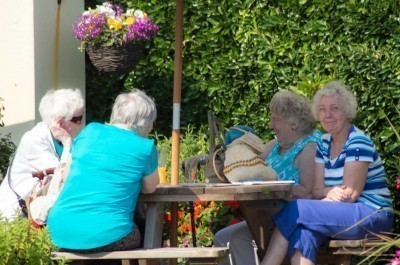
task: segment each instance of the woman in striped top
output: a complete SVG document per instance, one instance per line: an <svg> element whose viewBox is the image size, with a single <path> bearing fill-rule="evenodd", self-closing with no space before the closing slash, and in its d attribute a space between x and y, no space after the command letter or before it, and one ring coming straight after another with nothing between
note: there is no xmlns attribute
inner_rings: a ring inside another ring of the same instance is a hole
<svg viewBox="0 0 400 265"><path fill-rule="evenodd" d="M314 115L327 133L323 135L322 140L318 145L315 159L316 165L313 195L315 200L296 200L289 202L285 208L274 217L276 227L266 255L261 264L280 264L288 251L292 264L315 264L318 247L331 238L340 239L362 239L368 236L372 236L369 232L378 233L387 232L391 229L393 217L392 212L392 204L386 181L387 177L376 149L371 139L363 132L351 124L351 120L356 117L357 100L342 82L334 81L329 83L314 96L312 110Z"/></svg>

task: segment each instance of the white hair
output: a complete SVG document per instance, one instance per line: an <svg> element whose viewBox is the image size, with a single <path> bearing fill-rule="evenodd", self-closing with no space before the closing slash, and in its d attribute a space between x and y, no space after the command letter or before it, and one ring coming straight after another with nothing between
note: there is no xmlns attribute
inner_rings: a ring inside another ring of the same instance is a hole
<svg viewBox="0 0 400 265"><path fill-rule="evenodd" d="M118 95L113 106L110 122L112 124L122 124L133 131L134 131L140 135L145 135L149 133L157 116L157 112L155 104L152 98L148 96L142 91L134 88L131 92Z"/></svg>
<svg viewBox="0 0 400 265"><path fill-rule="evenodd" d="M337 96L340 102L340 106L346 111L347 117L350 120L355 119L357 112L357 101L355 96L345 84L339 81L332 81L328 83L314 95L312 105L312 112L314 117L319 121L318 113L320 101L322 97L330 97Z"/></svg>
<svg viewBox="0 0 400 265"><path fill-rule="evenodd" d="M270 103L269 107L272 112L276 113L285 117L292 126L294 126L297 131L301 133L310 133L316 128L317 122L312 115L311 110L310 103L308 99L295 93L291 91L279 91L275 93Z"/></svg>
<svg viewBox="0 0 400 265"><path fill-rule="evenodd" d="M43 122L47 125L50 126L52 122L60 118L64 118L68 120L72 119L75 111L84 108L84 100L81 93L80 89L71 89L66 89L49 90L41 100L39 107L39 111Z"/></svg>

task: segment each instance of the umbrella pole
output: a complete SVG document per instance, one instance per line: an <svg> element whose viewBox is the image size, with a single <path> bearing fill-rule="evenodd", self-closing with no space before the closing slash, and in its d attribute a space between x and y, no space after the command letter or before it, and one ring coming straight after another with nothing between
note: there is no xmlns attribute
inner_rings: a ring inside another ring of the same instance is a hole
<svg viewBox="0 0 400 265"><path fill-rule="evenodd" d="M182 72L182 55L183 33L183 0L177 0L176 5L176 15L175 38L175 47L174 70L173 106L172 143L171 179L171 185L178 185L179 179L179 151L180 129L180 116L181 94ZM177 245L177 234L178 212L178 203L174 201L171 205L171 217L170 244L172 247ZM176 264L176 259L170 259L169 264L173 265Z"/></svg>
<svg viewBox="0 0 400 265"><path fill-rule="evenodd" d="M178 185L179 169L179 155L180 121L181 94L182 72L182 54L183 32L183 0L177 0L176 15L175 43L174 75L173 103L172 145L171 177L171 185Z"/></svg>

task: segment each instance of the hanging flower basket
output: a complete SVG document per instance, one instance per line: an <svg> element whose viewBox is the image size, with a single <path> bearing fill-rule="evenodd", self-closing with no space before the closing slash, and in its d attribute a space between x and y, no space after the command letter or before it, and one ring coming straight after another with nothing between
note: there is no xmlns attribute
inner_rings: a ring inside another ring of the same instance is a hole
<svg viewBox="0 0 400 265"><path fill-rule="evenodd" d="M110 74L121 75L131 72L143 57L145 48L143 41L138 43L129 43L121 45L105 46L90 46L86 48L88 54L90 59L95 67L101 72Z"/></svg>
<svg viewBox="0 0 400 265"><path fill-rule="evenodd" d="M158 26L152 22L145 12L133 9L129 9L125 12L120 6L105 1L102 5L96 6L96 9L90 9L81 14L72 26L75 37L81 41L80 51L82 51L86 49L90 59L96 68L103 73L118 74L126 74L133 70L140 60L144 55L144 51L145 43L151 41L158 31Z"/></svg>

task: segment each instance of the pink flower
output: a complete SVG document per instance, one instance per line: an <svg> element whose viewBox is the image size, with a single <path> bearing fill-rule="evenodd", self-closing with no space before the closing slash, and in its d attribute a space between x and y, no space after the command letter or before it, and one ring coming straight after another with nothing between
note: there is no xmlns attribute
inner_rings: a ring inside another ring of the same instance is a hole
<svg viewBox="0 0 400 265"><path fill-rule="evenodd" d="M390 263L388 264L391 265L400 265L400 258L399 257L395 257L397 258L392 259Z"/></svg>

